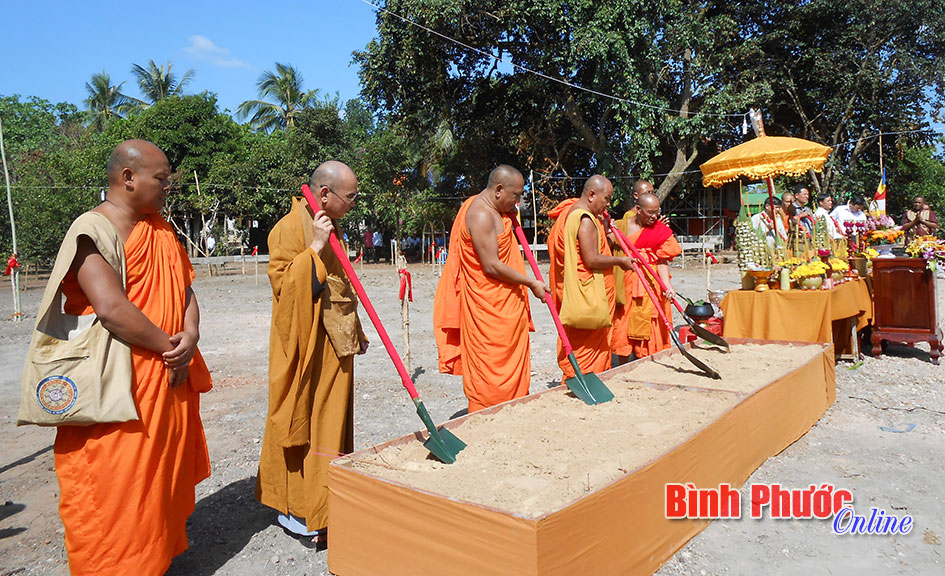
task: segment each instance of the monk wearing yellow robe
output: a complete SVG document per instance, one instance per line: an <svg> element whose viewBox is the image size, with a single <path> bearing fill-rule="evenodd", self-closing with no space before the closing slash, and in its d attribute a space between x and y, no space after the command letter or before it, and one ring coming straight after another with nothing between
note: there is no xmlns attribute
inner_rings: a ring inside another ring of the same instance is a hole
<svg viewBox="0 0 945 576"><path fill-rule="evenodd" d="M537 297L544 298L547 289L544 283L526 276L523 257L514 233L511 216L523 192L524 180L520 172L511 166L501 165L490 173L487 187L476 196L465 201L455 219L451 234L449 254L436 292L434 306L434 333L436 338L441 372L462 376L469 413L529 394L531 373L529 331L535 330L531 321L527 289L531 289Z"/></svg>
<svg viewBox="0 0 945 576"><path fill-rule="evenodd" d="M353 451L353 355L365 352L368 344L357 315L357 300L341 266L329 245L329 235L336 232L334 223L355 205L358 181L348 165L332 161L321 164L311 178L311 188L322 209L315 216L304 199L294 198L291 211L276 224L269 237L270 260L267 268L273 291L270 343L269 406L257 480L256 497L262 503L282 513L277 519L286 531L310 547L327 543L328 464L334 457Z"/></svg>
<svg viewBox="0 0 945 576"><path fill-rule="evenodd" d="M130 140L117 146L108 163L109 186L105 201L93 210L106 216L124 241L127 275L126 286L87 236L81 236L72 268L63 283L66 313L77 315L95 313L104 328L130 344L133 368L132 393L140 419L131 422L58 427L54 448L55 462L61 493L60 506L71 575L160 575L166 573L173 557L189 548L185 525L195 506L195 485L210 475L207 447L199 412L199 394L212 388L210 374L196 346L199 335L199 311L191 285L195 275L185 252L170 226L159 214L169 188L170 167L164 153L150 142Z"/></svg>
<svg viewBox="0 0 945 576"><path fill-rule="evenodd" d="M660 204L657 196L650 193L639 194L635 208L615 224L625 233L660 277L668 289L664 294L659 287L659 283L651 277L641 264L640 269L644 277L640 277L632 270L624 272L625 305L618 309L612 337L612 351L623 361L632 354L641 358L667 348L672 344L668 330L660 317L642 282L648 282L660 301L666 318L672 319L672 299L675 294L672 288L669 263L681 253L681 248L668 226L660 220Z"/></svg>
<svg viewBox="0 0 945 576"><path fill-rule="evenodd" d="M566 250L576 250L578 257L574 265L576 269L567 275L575 282L586 283L593 277L595 272L603 274L606 301L598 304L606 307L609 318L604 327L589 329L580 328L570 325L563 319L565 331L572 346L575 357L582 372L601 372L611 367L610 328L616 304L613 267L625 269L632 267L632 258L613 256L605 228L599 218L604 214L613 194L613 187L610 180L598 174L587 180L580 198L563 201L548 214L556 221L548 237L549 254L551 261L550 273L552 293L557 310L562 310L568 303L564 302L565 282ZM559 337L558 348L558 361L566 379L575 375Z"/></svg>

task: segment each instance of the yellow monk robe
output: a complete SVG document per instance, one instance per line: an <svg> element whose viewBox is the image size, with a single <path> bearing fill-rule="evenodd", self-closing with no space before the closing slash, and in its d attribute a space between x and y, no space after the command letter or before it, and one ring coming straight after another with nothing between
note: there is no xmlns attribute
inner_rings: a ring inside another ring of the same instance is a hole
<svg viewBox="0 0 945 576"><path fill-rule="evenodd" d="M577 237L577 222L581 218L577 212L572 213L572 208L579 199L569 199L562 202L548 213L555 222L548 237L548 249L551 262L550 271L551 288L555 306L560 311L564 288L564 254L566 241L575 242L580 255L580 243ZM609 369L611 365L610 337L611 327L595 329L580 329L565 325L564 329L572 346L578 364L583 373L600 372ZM611 318L615 311L615 289L613 269L603 271ZM559 337L558 346L558 362L566 379L575 375ZM598 249L601 254L612 255L602 224L597 218L592 218L598 230ZM579 260L577 278L583 281L590 278L594 273ZM573 228L573 234L566 234L566 228Z"/></svg>
<svg viewBox="0 0 945 576"><path fill-rule="evenodd" d="M436 292L434 306L434 328L438 349L441 372L463 376L464 392L469 401L469 413L528 394L531 375L529 331L533 331L528 298L528 290L525 286L490 278L483 270L466 226L466 214L476 197L467 200L458 212L452 228L449 254ZM497 239L499 261L525 275L525 265L509 216L502 215L503 230Z"/></svg>
<svg viewBox="0 0 945 576"><path fill-rule="evenodd" d="M327 527L327 474L330 459L353 450L353 357L360 341L366 341L357 318L356 302L340 263L328 247L320 257L310 247L313 237L311 213L303 200L295 197L291 211L276 224L269 236L270 259L268 269L273 292L269 363L269 406L256 486L256 498L264 505L305 520L309 531ZM349 325L340 327L330 316L336 306L342 306ZM313 296L313 271L324 288L317 296Z"/></svg>
<svg viewBox="0 0 945 576"><path fill-rule="evenodd" d="M658 283L648 273L643 265L638 264L644 279L639 278L633 270L623 271L626 304L618 309L614 324L611 346L615 354L626 356L633 354L641 358L667 348L672 344L669 333L641 282L647 281L660 302L667 319L672 319L672 303L664 297ZM639 230L628 236L655 271L656 265L668 263L681 253L681 247L666 225L658 221L653 226ZM627 234L629 220L636 216L629 212L616 223L620 230Z"/></svg>
<svg viewBox="0 0 945 576"><path fill-rule="evenodd" d="M211 376L198 350L190 364L188 382L173 389L168 384L168 374L161 355L132 345L133 372L133 396L141 419L135 422L58 427L55 445L55 464L61 490L60 513L64 525L70 572L74 575L158 575L166 573L173 557L189 548L184 524L195 507L195 486L211 474L207 447L199 412L199 394L211 388ZM124 245L127 263L126 297L155 325L170 335L183 331L186 289L194 278L192 266L169 224L159 215L152 215L137 223ZM63 284L67 314L92 314L92 308L79 286L74 273L70 272Z"/></svg>

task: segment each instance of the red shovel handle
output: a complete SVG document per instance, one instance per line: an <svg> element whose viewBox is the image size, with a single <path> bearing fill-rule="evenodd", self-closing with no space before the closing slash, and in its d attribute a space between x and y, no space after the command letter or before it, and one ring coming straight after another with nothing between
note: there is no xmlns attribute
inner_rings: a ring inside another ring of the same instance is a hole
<svg viewBox="0 0 945 576"><path fill-rule="evenodd" d="M650 265L645 257L639 251L629 239L619 228L613 220L611 220L611 228L614 234L625 253L631 254L642 263L648 272L657 282L664 293L668 290L663 281ZM673 304L681 314L685 314L683 309L677 298L673 297Z"/></svg>
<svg viewBox="0 0 945 576"><path fill-rule="evenodd" d="M356 274L344 250L338 241L334 233L329 236L329 241L332 249L342 266L378 333L402 380L403 385L407 390L411 398L416 400L419 396L413 383L403 363ZM302 185L302 192L314 214L318 214L322 210L317 203L308 185Z"/></svg>
<svg viewBox="0 0 945 576"><path fill-rule="evenodd" d="M673 328L667 317L659 301L653 291L649 283L642 274L635 260L632 265L635 272L636 273L658 312L661 319L672 334ZM648 270L651 270L645 261L642 256L617 227L615 223L611 222L611 226L620 245L625 253L633 253L635 257L646 265ZM651 271L654 277L658 281L665 292L665 288L660 278Z"/></svg>
<svg viewBox="0 0 945 576"><path fill-rule="evenodd" d="M515 231L517 238L522 246L528 261L536 278L540 281L544 282L543 278L537 264L520 224L514 214L510 215ZM573 350L559 317L558 312L548 294L545 294L544 300L549 309L567 355L571 354Z"/></svg>

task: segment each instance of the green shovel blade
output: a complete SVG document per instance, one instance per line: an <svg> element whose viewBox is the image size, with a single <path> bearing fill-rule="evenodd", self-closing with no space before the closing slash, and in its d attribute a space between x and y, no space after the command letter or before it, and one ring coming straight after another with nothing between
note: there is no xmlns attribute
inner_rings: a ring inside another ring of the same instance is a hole
<svg viewBox="0 0 945 576"><path fill-rule="evenodd" d="M572 352L568 358L576 374L574 377L566 379L565 384L573 394L588 405L595 405L612 400L614 396L607 386L602 382L598 376L592 373L586 374L582 373Z"/></svg>
<svg viewBox="0 0 945 576"><path fill-rule="evenodd" d="M429 438L424 443L424 447L432 453L433 455L444 463L451 464L455 462L457 454L465 448L466 444L448 430L442 427L438 429L433 422L427 410L418 397L415 401L418 415L424 423L429 433Z"/></svg>

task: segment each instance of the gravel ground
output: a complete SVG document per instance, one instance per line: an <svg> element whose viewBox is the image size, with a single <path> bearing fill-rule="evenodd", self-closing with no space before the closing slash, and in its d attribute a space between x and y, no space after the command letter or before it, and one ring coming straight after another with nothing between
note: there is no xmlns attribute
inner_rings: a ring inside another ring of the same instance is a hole
<svg viewBox="0 0 945 576"><path fill-rule="evenodd" d="M742 490L745 502L749 484L777 482L794 489L828 482L853 492L858 513L872 506L914 518L914 529L906 536L835 536L828 520L716 520L672 557L657 574L668 576L699 574L931 574L944 572L945 500L940 483L945 476L945 376L942 367L930 365L927 344L911 348L891 345L886 356L864 359L861 364L837 364L837 402L808 434L760 467ZM327 574L326 553L305 549L273 525L274 513L253 500L253 486L267 406L267 350L271 299L265 274L241 276L232 266L228 274L207 277L207 267L201 267L195 287L202 310L202 350L214 376L215 388L203 398L202 412L213 466L212 477L197 487L197 507L189 522L190 550L175 559L168 574L184 576L266 574L297 576ZM4 447L0 464L0 570L0 575L59 575L68 573L51 448L54 430L15 426L20 374L41 290L35 287L24 294L25 323L0 322L0 441ZM356 361L355 448L363 448L415 431L421 425L390 361L365 316L365 325L373 347ZM411 369L422 398L436 420L444 420L465 408L460 378L438 374L432 332L432 303L437 274L431 265L412 265L415 302L411 304ZM361 277L397 347L403 347L396 274L390 266L366 265ZM532 301L537 333L532 335L534 392L556 384L561 376L555 361L555 336L547 310ZM705 279L702 268L674 269L675 288L695 299L704 295ZM737 289L738 273L730 263L712 268L713 289ZM0 317L9 318L12 298L7 287L0 295ZM938 310L945 310L945 283L938 281Z"/></svg>

